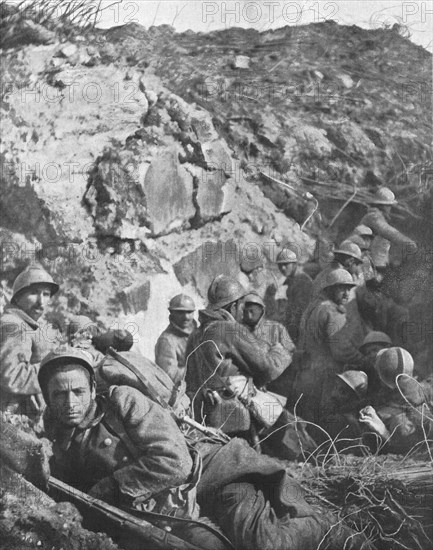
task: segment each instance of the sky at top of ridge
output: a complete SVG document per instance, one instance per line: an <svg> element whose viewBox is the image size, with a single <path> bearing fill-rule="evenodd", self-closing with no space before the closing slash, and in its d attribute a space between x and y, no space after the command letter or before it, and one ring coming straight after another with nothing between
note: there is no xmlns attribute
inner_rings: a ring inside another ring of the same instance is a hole
<svg viewBox="0 0 433 550"><path fill-rule="evenodd" d="M366 29L391 28L395 24L402 26L400 32L413 42L433 52L433 0L424 1L368 0L341 0L329 1L299 0L295 1L279 0L228 0L224 1L208 0L124 0L117 2L110 0L102 0L103 10L97 27L106 28L137 22L147 28L153 25L172 25L178 33L190 30L197 32L209 32L233 27L250 28L260 31L264 31L290 25L301 25L329 20L345 25L357 25Z"/></svg>
<svg viewBox="0 0 433 550"><path fill-rule="evenodd" d="M355 25L367 29L391 28L396 24L401 26L400 33L429 51L433 52L433 0L290 0L100 0L87 0L87 4L92 5L96 8L100 5L102 9L97 18L97 28L109 28L136 22L147 28L166 24L174 27L177 32L191 30L195 32L209 32L233 27L250 28L260 31L275 29L289 25L300 25L331 20L343 25ZM83 0L14 0L6 0L7 4L28 4L35 10L39 4L44 11L48 4L58 5L58 13L74 4L80 5Z"/></svg>

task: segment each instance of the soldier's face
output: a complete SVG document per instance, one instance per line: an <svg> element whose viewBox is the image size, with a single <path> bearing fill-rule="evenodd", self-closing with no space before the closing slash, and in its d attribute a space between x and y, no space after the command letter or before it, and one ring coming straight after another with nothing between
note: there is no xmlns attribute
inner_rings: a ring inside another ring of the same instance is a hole
<svg viewBox="0 0 433 550"><path fill-rule="evenodd" d="M62 424L69 427L77 426L83 421L91 406L95 395L95 390L91 386L89 376L83 368L79 365L71 365L58 372L49 380L48 387L48 397L49 401L48 405L53 416Z"/></svg>
<svg viewBox="0 0 433 550"><path fill-rule="evenodd" d="M278 264L278 267L281 273L286 277L287 277L291 276L294 272L296 268L296 263L287 263L283 264Z"/></svg>
<svg viewBox="0 0 433 550"><path fill-rule="evenodd" d="M246 324L254 327L259 321L262 316L263 312L263 308L259 304L251 303L247 302L244 307L243 319Z"/></svg>
<svg viewBox="0 0 433 550"><path fill-rule="evenodd" d="M51 297L51 289L49 285L43 284L35 284L19 293L15 300L16 305L34 320L37 321L42 316Z"/></svg>
<svg viewBox="0 0 433 550"><path fill-rule="evenodd" d="M331 299L338 305L343 305L347 304L349 297L350 291L350 287L343 285L335 285L330 288Z"/></svg>
<svg viewBox="0 0 433 550"><path fill-rule="evenodd" d="M194 311L183 311L175 310L170 312L170 319L178 326L184 329L192 328L193 324L194 315Z"/></svg>

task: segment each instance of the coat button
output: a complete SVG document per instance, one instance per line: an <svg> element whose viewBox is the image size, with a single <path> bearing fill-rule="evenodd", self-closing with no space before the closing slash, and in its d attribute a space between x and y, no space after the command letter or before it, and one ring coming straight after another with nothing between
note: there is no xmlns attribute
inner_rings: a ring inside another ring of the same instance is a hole
<svg viewBox="0 0 433 550"><path fill-rule="evenodd" d="M107 447L111 445L112 443L112 439L110 438L105 438L103 442L104 446L108 446Z"/></svg>

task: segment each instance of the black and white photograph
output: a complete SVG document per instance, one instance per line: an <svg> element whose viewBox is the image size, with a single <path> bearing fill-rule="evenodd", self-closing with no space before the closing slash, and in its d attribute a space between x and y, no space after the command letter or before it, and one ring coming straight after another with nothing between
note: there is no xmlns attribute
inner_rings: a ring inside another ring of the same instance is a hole
<svg viewBox="0 0 433 550"><path fill-rule="evenodd" d="M0 106L0 550L431 550L433 546L433 197L432 112L433 0L0 0L1 101Z"/></svg>

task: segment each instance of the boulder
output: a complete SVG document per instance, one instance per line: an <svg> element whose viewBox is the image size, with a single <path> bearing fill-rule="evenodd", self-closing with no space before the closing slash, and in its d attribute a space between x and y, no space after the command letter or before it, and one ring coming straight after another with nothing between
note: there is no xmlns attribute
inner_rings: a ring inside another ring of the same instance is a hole
<svg viewBox="0 0 433 550"><path fill-rule="evenodd" d="M195 213L192 200L193 190L193 180L191 174L179 163L176 151L172 149L166 149L161 152L151 163L144 177L142 188L146 198L148 220L153 235L158 235L170 232L174 229L183 227Z"/></svg>
<svg viewBox="0 0 433 550"><path fill-rule="evenodd" d="M210 284L214 277L219 274L225 274L236 278L240 272L239 261L239 246L234 240L222 241L216 241L210 240L202 243L195 251L190 253L173 265L174 271L181 285L193 284L204 298L207 296L207 291Z"/></svg>

